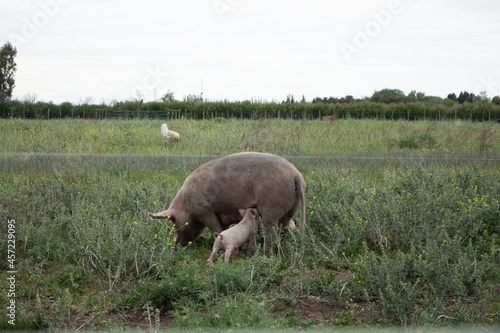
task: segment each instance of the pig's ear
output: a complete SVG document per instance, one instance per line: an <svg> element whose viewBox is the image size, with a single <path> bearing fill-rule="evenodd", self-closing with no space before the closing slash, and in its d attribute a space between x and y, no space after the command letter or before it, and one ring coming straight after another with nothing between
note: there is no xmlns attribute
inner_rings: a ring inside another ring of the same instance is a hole
<svg viewBox="0 0 500 333"><path fill-rule="evenodd" d="M239 212L242 217L244 217L246 213L246 210L242 209L239 209Z"/></svg>
<svg viewBox="0 0 500 333"><path fill-rule="evenodd" d="M168 210L153 214L154 213L149 213L149 216L154 219L164 219L174 217L174 213L172 209L168 209Z"/></svg>
<svg viewBox="0 0 500 333"><path fill-rule="evenodd" d="M214 232L213 237L214 235L214 239L218 239L216 238L221 234L217 232Z"/></svg>

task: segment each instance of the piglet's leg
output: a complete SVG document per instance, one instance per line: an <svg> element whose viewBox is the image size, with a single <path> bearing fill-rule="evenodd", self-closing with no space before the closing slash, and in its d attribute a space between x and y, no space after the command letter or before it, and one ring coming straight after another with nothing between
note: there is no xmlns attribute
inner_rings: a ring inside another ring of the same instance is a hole
<svg viewBox="0 0 500 333"><path fill-rule="evenodd" d="M229 263L230 259L230 257L234 249L235 249L234 246L231 246L226 249L224 261L225 263Z"/></svg>
<svg viewBox="0 0 500 333"><path fill-rule="evenodd" d="M214 248L208 260L207 259L207 263L213 262L213 260L214 260L216 256L219 251L219 249L214 247Z"/></svg>

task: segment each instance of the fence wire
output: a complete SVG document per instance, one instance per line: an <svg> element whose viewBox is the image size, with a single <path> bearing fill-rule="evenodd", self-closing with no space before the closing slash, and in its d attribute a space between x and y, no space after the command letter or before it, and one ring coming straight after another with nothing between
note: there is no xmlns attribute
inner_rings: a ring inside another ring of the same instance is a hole
<svg viewBox="0 0 500 333"><path fill-rule="evenodd" d="M79 154L57 153L0 153L0 171L21 171L54 170L68 172L121 170L126 171L164 171L172 169L194 169L210 160L222 157L222 155L158 155L136 154ZM358 165L373 164L388 165L445 164L447 165L462 164L500 166L500 156L462 156L454 157L432 156L424 156L282 156L299 168L306 168L325 167L342 164L351 164Z"/></svg>

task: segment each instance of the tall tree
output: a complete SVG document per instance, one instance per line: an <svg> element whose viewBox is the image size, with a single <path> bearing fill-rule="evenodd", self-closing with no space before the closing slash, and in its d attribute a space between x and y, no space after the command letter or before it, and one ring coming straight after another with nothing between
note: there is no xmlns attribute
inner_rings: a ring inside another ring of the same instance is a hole
<svg viewBox="0 0 500 333"><path fill-rule="evenodd" d="M463 92L462 91L457 99L457 101L461 104L462 104L466 102L472 103L476 100L476 96L472 93L469 93L466 91Z"/></svg>
<svg viewBox="0 0 500 333"><path fill-rule="evenodd" d="M9 101L12 96L12 91L15 85L14 75L16 70L16 64L14 59L17 54L16 48L9 42L6 42L0 50L0 103L4 103Z"/></svg>
<svg viewBox="0 0 500 333"><path fill-rule="evenodd" d="M403 101L405 97L405 95L402 90L396 89L383 89L379 91L377 91L372 95L371 100L372 102L385 103L398 103Z"/></svg>
<svg viewBox="0 0 500 333"><path fill-rule="evenodd" d="M417 92L414 90L413 90L405 97L404 101L408 103L413 103L417 101Z"/></svg>
<svg viewBox="0 0 500 333"><path fill-rule="evenodd" d="M175 101L174 94L174 92L173 92L169 89L161 98L162 101L165 102L171 102Z"/></svg>
<svg viewBox="0 0 500 333"><path fill-rule="evenodd" d="M455 102L457 101L457 97L455 93L452 93L448 94L447 98L452 101Z"/></svg>

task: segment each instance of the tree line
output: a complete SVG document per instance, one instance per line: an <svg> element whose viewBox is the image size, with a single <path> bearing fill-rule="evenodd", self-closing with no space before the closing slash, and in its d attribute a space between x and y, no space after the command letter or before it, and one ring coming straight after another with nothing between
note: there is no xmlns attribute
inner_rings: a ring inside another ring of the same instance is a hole
<svg viewBox="0 0 500 333"><path fill-rule="evenodd" d="M21 100L12 100L12 93L15 86L14 76L17 69L15 59L18 51L8 41L0 50L0 117L31 118L47 119L69 117L91 118L96 117L96 110L125 111L141 110L155 111L178 110L181 116L195 119L221 117L259 118L264 117L273 117L299 119L314 119L330 116L337 118L370 118L415 120L420 119L465 119L482 121L496 119L500 119L500 96L488 98L485 92L478 95L464 91L460 92L458 96L451 92L445 99L435 96L428 96L421 92L412 91L407 95L400 89L384 89L374 92L371 97L357 99L350 95L343 97L317 97L308 103L303 95L299 102L291 95L281 102L273 102L269 103L258 100L228 102L230 101L204 101L201 96L191 95L185 96L182 101L176 100L170 90L158 101L147 102L143 104L142 100L116 101L109 103L92 103L92 98L88 98L85 102L78 104L67 102L59 104L37 101L36 94L28 94Z"/></svg>
<svg viewBox="0 0 500 333"><path fill-rule="evenodd" d="M500 96L494 96L491 100L487 97L486 92L483 92L478 95L465 91L461 91L457 97L456 93L449 93L445 99L437 96L429 96L422 92L412 91L406 96L403 91L398 89L383 89L379 91L375 91L372 96L359 99L355 99L351 94L341 98L333 97L317 97L312 101L313 103L346 104L367 101L389 104L392 103L415 103L419 102L428 106L432 106L442 104L449 106L452 106L456 103L460 104L480 102L485 103L491 103L495 105L500 105Z"/></svg>
<svg viewBox="0 0 500 333"><path fill-rule="evenodd" d="M143 103L141 109L148 112L130 112L130 117L146 117L155 118L162 117L166 114L160 111L178 110L175 115L190 119L235 118L256 119L265 118L304 119L321 119L328 115L332 119L348 118L361 119L370 118L374 119L411 120L458 120L487 121L500 119L500 105L483 102L465 103L461 104L455 103L450 106L444 104L428 105L421 102L395 103L385 103L366 101L351 103L325 103L321 102L311 103L253 103L249 101L237 102L213 102L175 101L170 102L156 101ZM64 118L100 118L103 114L111 115L113 111L135 111L139 109L140 101L127 101L117 102L110 105L102 104L74 104L67 102L59 104L41 102L37 102L27 105L20 101L13 100L7 103L0 104L0 117L43 119ZM96 110L106 110L100 112L98 117Z"/></svg>

